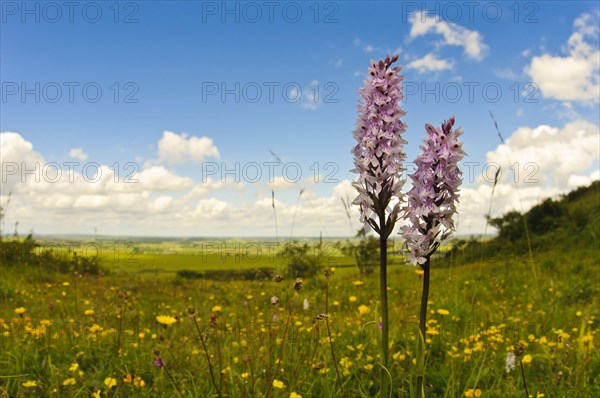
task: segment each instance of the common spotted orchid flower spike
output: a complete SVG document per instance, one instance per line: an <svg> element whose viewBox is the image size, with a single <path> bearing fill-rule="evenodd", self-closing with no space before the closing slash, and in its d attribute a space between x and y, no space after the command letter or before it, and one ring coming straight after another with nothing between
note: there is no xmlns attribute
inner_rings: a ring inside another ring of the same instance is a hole
<svg viewBox="0 0 600 398"><path fill-rule="evenodd" d="M357 124L353 135L358 144L352 149L355 166L354 172L359 174L358 179L352 183L359 193L353 203L360 207L361 221L372 228L381 236L386 238L390 235L399 216L402 204L402 185L401 174L406 156L402 148L406 142L401 135L406 131L406 126L400 119L406 114L399 104L403 97L401 86L403 76L399 74L401 66L390 67L398 59L398 55L389 56L377 62L372 59L368 77L365 81L365 86L359 90L360 96Z"/></svg>
<svg viewBox="0 0 600 398"><path fill-rule="evenodd" d="M426 136L424 144L420 146L422 152L415 161L416 171L410 175L413 184L412 188L407 194L407 201L403 218L409 221L408 225L402 227L402 231L409 254L408 259L411 264L424 264L429 256L434 253L441 243L449 237L454 230L453 216L456 212L456 206L462 173L458 166L458 162L464 157L465 153L462 149L462 143L458 140L462 132L460 128L453 131L455 119L453 115L449 120L443 122L441 127L435 127L429 124L425 124Z"/></svg>

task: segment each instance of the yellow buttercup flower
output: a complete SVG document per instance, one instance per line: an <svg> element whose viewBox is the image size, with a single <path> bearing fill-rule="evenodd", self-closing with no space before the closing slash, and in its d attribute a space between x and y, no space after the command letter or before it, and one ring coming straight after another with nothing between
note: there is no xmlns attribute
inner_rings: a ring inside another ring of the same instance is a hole
<svg viewBox="0 0 600 398"><path fill-rule="evenodd" d="M23 307L18 307L20 308L17 308L13 311L17 314L20 315L26 312L26 309Z"/></svg>
<svg viewBox="0 0 600 398"><path fill-rule="evenodd" d="M399 353L401 352L397 352L393 354L392 358L395 360L403 361L406 357L406 355L404 354Z"/></svg>
<svg viewBox="0 0 600 398"><path fill-rule="evenodd" d="M445 309L438 309L437 312L439 315L445 316L449 315L449 311Z"/></svg>
<svg viewBox="0 0 600 398"><path fill-rule="evenodd" d="M527 354L523 356L522 361L523 364L528 364L532 362L533 357L531 355Z"/></svg>
<svg viewBox="0 0 600 398"><path fill-rule="evenodd" d="M22 385L25 388L33 388L37 387L37 382L32 380L29 380L22 383Z"/></svg>
<svg viewBox="0 0 600 398"><path fill-rule="evenodd" d="M365 305L360 305L358 308L359 313L362 315L369 313L370 311L369 307Z"/></svg>
<svg viewBox="0 0 600 398"><path fill-rule="evenodd" d="M212 311L215 312L221 312L222 308L221 306L217 305L213 307L212 306Z"/></svg>
<svg viewBox="0 0 600 398"><path fill-rule="evenodd" d="M285 386L283 382L276 379L274 379L273 382L273 386L274 388L283 389Z"/></svg>
<svg viewBox="0 0 600 398"><path fill-rule="evenodd" d="M107 377L104 381L104 384L109 390L117 385L117 381L116 379L111 377Z"/></svg>
<svg viewBox="0 0 600 398"><path fill-rule="evenodd" d="M157 318L156 319L160 324L167 325L167 326L173 324L177 322L177 320L173 317L166 315L159 315L155 317Z"/></svg>
<svg viewBox="0 0 600 398"><path fill-rule="evenodd" d="M302 398L302 396L294 392L291 392L290 396L288 397L291 398Z"/></svg>
<svg viewBox="0 0 600 398"><path fill-rule="evenodd" d="M78 363L72 363L70 367L69 366L69 371L73 372L77 370L79 367Z"/></svg>
<svg viewBox="0 0 600 398"><path fill-rule="evenodd" d="M467 389L464 394L466 398L477 398L481 397L482 393L480 389Z"/></svg>
<svg viewBox="0 0 600 398"><path fill-rule="evenodd" d="M146 383L145 382L140 376L136 376L133 381L133 385L136 387L140 387L141 388L145 387Z"/></svg>
<svg viewBox="0 0 600 398"><path fill-rule="evenodd" d="M357 301L357 297L355 296L350 296L349 299L350 302L355 302Z"/></svg>
<svg viewBox="0 0 600 398"><path fill-rule="evenodd" d="M68 386L75 385L76 383L76 379L74 378L69 378L65 380L64 379L63 384L62 382L63 386Z"/></svg>

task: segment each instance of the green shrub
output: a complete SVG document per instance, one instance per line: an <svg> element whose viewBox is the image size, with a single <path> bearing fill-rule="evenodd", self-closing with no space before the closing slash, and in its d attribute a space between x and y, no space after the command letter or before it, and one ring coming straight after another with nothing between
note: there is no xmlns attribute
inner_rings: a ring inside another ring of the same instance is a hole
<svg viewBox="0 0 600 398"><path fill-rule="evenodd" d="M320 255L318 248L314 254L309 253L310 248L308 244L299 244L295 241L290 244L286 244L280 255L287 261L287 265L286 270L287 276L291 278L316 276L320 268L319 254Z"/></svg>

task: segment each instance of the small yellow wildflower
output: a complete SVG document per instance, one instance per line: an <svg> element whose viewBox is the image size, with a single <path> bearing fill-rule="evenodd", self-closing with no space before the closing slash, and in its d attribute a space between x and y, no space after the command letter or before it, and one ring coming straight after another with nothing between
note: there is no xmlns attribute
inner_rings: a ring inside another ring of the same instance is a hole
<svg viewBox="0 0 600 398"><path fill-rule="evenodd" d="M285 386L283 382L276 379L274 379L273 382L273 386L274 388L283 389Z"/></svg>
<svg viewBox="0 0 600 398"><path fill-rule="evenodd" d="M116 379L111 377L107 377L104 381L104 384L109 390L117 385L117 381Z"/></svg>
<svg viewBox="0 0 600 398"><path fill-rule="evenodd" d="M86 309L84 312L84 313L86 316L90 316L95 314L95 311L92 309Z"/></svg>
<svg viewBox="0 0 600 398"><path fill-rule="evenodd" d="M97 390L99 391L94 391L92 394L92 398L101 398L101 390Z"/></svg>
<svg viewBox="0 0 600 398"><path fill-rule="evenodd" d="M243 372L241 375L242 379L246 379L251 375L247 372Z"/></svg>
<svg viewBox="0 0 600 398"><path fill-rule="evenodd" d="M445 309L438 309L437 312L439 315L445 316L449 315L449 311Z"/></svg>
<svg viewBox="0 0 600 398"><path fill-rule="evenodd" d="M302 396L294 392L291 392L290 397L288 398L302 398Z"/></svg>
<svg viewBox="0 0 600 398"><path fill-rule="evenodd" d="M26 312L26 309L23 307L18 307L20 308L17 308L13 311L17 314L20 315Z"/></svg>
<svg viewBox="0 0 600 398"><path fill-rule="evenodd" d="M363 366L364 369L368 371L371 371L373 369L374 365L372 364L367 364Z"/></svg>
<svg viewBox="0 0 600 398"><path fill-rule="evenodd" d="M79 367L78 363L72 363L70 367L69 366L69 371L73 372L77 370Z"/></svg>
<svg viewBox="0 0 600 398"><path fill-rule="evenodd" d="M354 281L353 284L358 287L364 284L364 283L365 282L361 281L357 280L359 281Z"/></svg>
<svg viewBox="0 0 600 398"><path fill-rule="evenodd" d="M424 270L420 269L418 269L414 272L419 276L423 276L424 274Z"/></svg>
<svg viewBox="0 0 600 398"><path fill-rule="evenodd" d="M466 398L477 398L481 397L482 393L480 389L467 389L464 394Z"/></svg>
<svg viewBox="0 0 600 398"><path fill-rule="evenodd" d="M357 301L357 297L355 296L350 296L349 299L350 302L355 302Z"/></svg>
<svg viewBox="0 0 600 398"><path fill-rule="evenodd" d="M145 387L146 383L145 382L140 376L136 376L133 381L133 385L136 387L140 387L141 388Z"/></svg>
<svg viewBox="0 0 600 398"><path fill-rule="evenodd" d="M221 312L222 308L221 306L217 305L213 307L212 306L212 311L215 312Z"/></svg>
<svg viewBox="0 0 600 398"><path fill-rule="evenodd" d="M63 381L63 386L68 386L75 385L76 383L76 379L74 378L69 378Z"/></svg>
<svg viewBox="0 0 600 398"><path fill-rule="evenodd" d="M157 323L158 322L164 325L170 325L177 322L177 320L173 317L166 315L160 315L156 316Z"/></svg>
<svg viewBox="0 0 600 398"><path fill-rule="evenodd" d="M28 388L33 388L37 387L37 382L32 380L28 380L23 383L22 384L23 387Z"/></svg>
<svg viewBox="0 0 600 398"><path fill-rule="evenodd" d="M528 364L532 362L533 357L531 355L527 354L523 356L522 361L523 364Z"/></svg>
<svg viewBox="0 0 600 398"><path fill-rule="evenodd" d="M132 382L132 378L131 374L127 374L123 379L123 382L126 383L130 383Z"/></svg>
<svg viewBox="0 0 600 398"><path fill-rule="evenodd" d="M369 307L365 305L360 305L358 308L359 313L362 315L369 313L370 311Z"/></svg>

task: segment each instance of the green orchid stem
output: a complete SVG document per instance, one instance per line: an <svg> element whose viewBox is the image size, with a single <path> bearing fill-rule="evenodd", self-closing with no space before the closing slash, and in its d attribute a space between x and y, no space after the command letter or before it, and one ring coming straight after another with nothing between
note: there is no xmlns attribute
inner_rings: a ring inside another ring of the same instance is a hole
<svg viewBox="0 0 600 398"><path fill-rule="evenodd" d="M425 263L421 265L424 272L423 277L423 285L421 303L419 328L421 336L419 340L419 344L423 344L422 350L418 351L425 353L426 325L427 309L429 292L430 274L430 256L427 256ZM424 374L419 374L417 377L417 397L420 398L424 397Z"/></svg>
<svg viewBox="0 0 600 398"><path fill-rule="evenodd" d="M380 295L381 307L382 329L382 336L381 345L382 343L383 364L384 368L381 372L381 397L388 397L390 386L387 371L389 371L388 345L389 337L388 304L387 283L387 238L386 234L380 235Z"/></svg>
<svg viewBox="0 0 600 398"><path fill-rule="evenodd" d="M525 374L523 364L521 358L519 358L520 368L523 382L525 394L526 394L526 398L527 397L531 396L529 395L525 377Z"/></svg>

